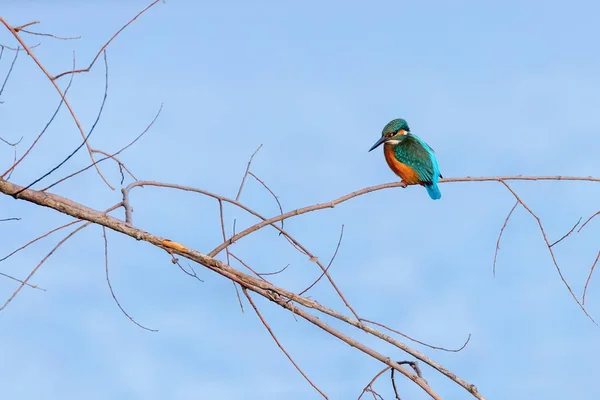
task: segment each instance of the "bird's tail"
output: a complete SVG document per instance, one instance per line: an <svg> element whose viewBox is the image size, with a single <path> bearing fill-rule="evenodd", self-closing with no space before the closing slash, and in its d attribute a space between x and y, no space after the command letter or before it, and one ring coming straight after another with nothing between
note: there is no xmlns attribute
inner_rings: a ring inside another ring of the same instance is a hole
<svg viewBox="0 0 600 400"><path fill-rule="evenodd" d="M425 184L425 187L431 199L436 200L441 198L441 193L437 185L437 182L432 182L434 183Z"/></svg>

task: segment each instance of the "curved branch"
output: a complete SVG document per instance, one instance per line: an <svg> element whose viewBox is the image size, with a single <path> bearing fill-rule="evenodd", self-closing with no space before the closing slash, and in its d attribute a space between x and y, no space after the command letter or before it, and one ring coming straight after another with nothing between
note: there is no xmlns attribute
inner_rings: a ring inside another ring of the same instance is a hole
<svg viewBox="0 0 600 400"><path fill-rule="evenodd" d="M356 348L366 354L392 367L413 381L435 399L441 398L429 387L426 381L413 374L389 358L371 348L360 343L325 323L315 316L294 305L290 300L304 306L331 316L347 324L358 328L396 347L429 365L461 386L477 399L484 399L475 386L463 380L441 365L403 343L396 340L356 320L323 306L315 301L305 298L241 272L220 261L180 244L144 231L109 215L92 209L64 197L52 194L28 189L22 192L19 199L56 210L64 214L104 226L115 231L163 249L172 254L177 254L190 260L194 261L260 295L299 316L346 343ZM22 187L0 179L0 192L9 195L19 191Z"/></svg>

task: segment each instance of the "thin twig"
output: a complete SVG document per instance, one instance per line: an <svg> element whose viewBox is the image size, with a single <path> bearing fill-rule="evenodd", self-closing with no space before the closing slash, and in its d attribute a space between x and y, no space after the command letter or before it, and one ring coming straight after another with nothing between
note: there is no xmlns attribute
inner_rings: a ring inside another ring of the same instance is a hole
<svg viewBox="0 0 600 400"><path fill-rule="evenodd" d="M8 80L11 75L12 72L17 59L19 54L19 51L16 52L9 69L6 75L3 83L1 87L0 88L0 96L1 96L4 90Z"/></svg>
<svg viewBox="0 0 600 400"><path fill-rule="evenodd" d="M435 350L439 350L449 352L460 352L466 347L470 340L472 334L469 334L465 342L458 348L454 349L450 349L442 347L431 345L416 339L401 332L378 322L362 318L361 321L369 323L383 328L389 331L397 334L416 343L417 343Z"/></svg>
<svg viewBox="0 0 600 400"><path fill-rule="evenodd" d="M189 276L190 276L201 282L205 281L200 278L199 278L196 272L192 266L188 263L188 267L193 271L191 272L187 271L180 263L178 259L171 254L170 254L172 258L172 263L177 265L183 272Z"/></svg>
<svg viewBox="0 0 600 400"><path fill-rule="evenodd" d="M497 258L500 248L500 243L504 230L505 229L507 225L509 220L517 206L520 204L517 200L514 205L511 209L506 218L500 230L497 241L494 255L493 268L493 276L495 277L496 266Z"/></svg>
<svg viewBox="0 0 600 400"><path fill-rule="evenodd" d="M47 290L40 287L37 285L33 285L23 281L10 275L0 272L0 275L20 283L24 284L29 287L35 289L45 291Z"/></svg>
<svg viewBox="0 0 600 400"><path fill-rule="evenodd" d="M576 223L571 229L570 231L569 231L559 239L550 245L550 247L552 247L557 244L559 243L567 237L572 234L575 229L579 224L581 222L582 218L580 217L578 221Z"/></svg>
<svg viewBox="0 0 600 400"><path fill-rule="evenodd" d="M88 140L91 135L94 131L96 126L99 121L105 106L108 92L108 65L106 55L104 52L105 69L106 67L105 78L105 86L103 99L98 113L96 119L93 124L89 132L85 137L82 143L74 150L62 161L48 172L43 175L27 186L19 192L14 194L15 197L19 195L22 191L28 189L45 178L50 175L57 170L76 154L84 145L88 145ZM92 158L93 161L93 155Z"/></svg>
<svg viewBox="0 0 600 400"><path fill-rule="evenodd" d="M57 231L65 228L77 223L82 222L82 219L78 219L65 224L51 230L40 236L39 236L20 247L10 253L2 258L0 258L0 262L2 262L12 256L16 253L26 248L36 242L44 238Z"/></svg>
<svg viewBox="0 0 600 400"><path fill-rule="evenodd" d="M588 285L590 281L596 265L598 262L600 258L600 250L594 262L591 267L590 272L586 281L583 292L582 301L582 306L585 302L585 299L587 291Z"/></svg>
<svg viewBox="0 0 600 400"><path fill-rule="evenodd" d="M139 323L132 317L127 313L121 305L115 294L109 277L108 262L108 245L106 233L106 229L103 225L102 227L104 243L105 267L105 274L107 283L112 297L118 307L125 316L133 323L139 327L145 330L153 332L157 332L159 330L149 328L144 326Z"/></svg>
<svg viewBox="0 0 600 400"><path fill-rule="evenodd" d="M251 165L253 159L262 146L262 144L258 146L258 147L251 156L247 164L247 166L237 193L235 200L238 201L240 197Z"/></svg>
<svg viewBox="0 0 600 400"><path fill-rule="evenodd" d="M58 184L67 180L91 168L97 164L108 159L112 159L112 157L118 155L122 152L130 147L138 141L141 137L145 135L153 125L159 116L162 110L163 105L162 104L152 120L140 134L136 138L116 152L110 155L96 161L86 167L67 176L40 190L40 191L44 192Z"/></svg>
<svg viewBox="0 0 600 400"><path fill-rule="evenodd" d="M595 213L586 220L583 225L582 224L578 230L578 233L594 218L599 215L600 215L600 211L599 211Z"/></svg>
<svg viewBox="0 0 600 400"><path fill-rule="evenodd" d="M524 203L513 189L504 180L499 181L510 191L515 198L528 212L537 222L544 241L548 249L555 267L564 285L565 285L569 292L580 308L585 314L594 324L598 325L591 315L587 311L583 305L579 300L564 277L556 259L555 255L549 242L544 228L540 218Z"/></svg>
<svg viewBox="0 0 600 400"><path fill-rule="evenodd" d="M87 68L78 70L68 71L59 74L50 78L54 81L65 75L70 74L74 74L78 73L89 72L101 54L108 46L119 34L139 17L149 9L161 0L155 0L149 5L132 18L113 35L100 49L92 61Z"/></svg>
<svg viewBox="0 0 600 400"><path fill-rule="evenodd" d="M223 202L220 198L218 201L219 207L219 212L220 220L222 235L223 238L226 239L225 227L224 217ZM244 309L242 301L239 290L235 282L232 282L233 285L235 290L236 294L242 313L244 313ZM229 250L226 251L226 256L227 264L231 266L230 258L230 254Z"/></svg>
<svg viewBox="0 0 600 400"><path fill-rule="evenodd" d="M91 222L87 222L74 230L59 242L57 244L36 266L25 279L21 283L9 298L5 302L0 308L0 311L4 310L8 305L18 294L21 290L29 281L33 276L50 256L63 244L70 238L78 232L93 223Z"/></svg>
<svg viewBox="0 0 600 400"><path fill-rule="evenodd" d="M414 370L418 377L422 378L422 375L417 363L413 361L400 361L397 363L401 365L406 364L408 364ZM401 399L398 393L395 381L394 370L393 368L391 371L391 379L394 392L396 400L401 400Z"/></svg>
<svg viewBox="0 0 600 400"><path fill-rule="evenodd" d="M270 272L258 273L259 276L263 276L276 275L281 273L287 269L290 265L291 264L288 264L279 270L272 272Z"/></svg>
<svg viewBox="0 0 600 400"><path fill-rule="evenodd" d="M73 37L62 37L47 33L43 33L30 31L29 30L21 29L20 31L24 33L30 34L32 35L49 37L60 40L76 40L81 39L81 36Z"/></svg>
<svg viewBox="0 0 600 400"><path fill-rule="evenodd" d="M265 327L277 345L280 349L286 356L293 365L304 378L323 398L328 399L327 395L314 384L306 374L302 370L283 346L279 341L269 325L263 317L256 305L249 294L246 288L242 287L243 292L262 323Z"/></svg>
<svg viewBox="0 0 600 400"><path fill-rule="evenodd" d="M322 277L326 274L331 266L337 255L343 238L344 229L344 225L342 223L339 239L335 249L334 253L329 262L327 266L320 276L310 285L305 289L297 294L301 296L317 284Z"/></svg>
<svg viewBox="0 0 600 400"><path fill-rule="evenodd" d="M86 135L82 125L79 120L73 108L58 85L54 78L53 78L45 67L31 50L31 47L28 47L18 33L4 18L0 16L0 22L12 33L15 38L24 48L27 53L37 65L40 70L44 73L60 96L72 117L86 145L91 160L94 161L93 155L90 147L86 140ZM96 167L98 173L108 187L112 190L115 190L106 179L99 169L100 168Z"/></svg>
<svg viewBox="0 0 600 400"><path fill-rule="evenodd" d="M365 393L370 392L380 397L373 389L372 386L379 377L389 370L392 369L389 365L375 375L371 380L364 388L360 395L358 396L357 400L360 400Z"/></svg>
<svg viewBox="0 0 600 400"><path fill-rule="evenodd" d="M13 171L29 154L47 130L54 120L61 108L64 103L64 96L59 103L58 107L56 109L49 120L33 142L30 146L25 152L19 159L18 161L14 162L12 166L1 175L0 174L0 179L4 178L5 176ZM74 79L70 79L64 93L65 97L68 92Z"/></svg>
<svg viewBox="0 0 600 400"><path fill-rule="evenodd" d="M0 222L11 221L17 221L22 219L18 217L10 217L12 218L8 218L0 219Z"/></svg>
<svg viewBox="0 0 600 400"><path fill-rule="evenodd" d="M277 203L278 206L280 211L280 215L283 214L283 209L278 197L275 194L265 182L259 178L253 173L250 171L246 172L251 176L257 181L270 193ZM283 219L281 222L281 227L283 230Z"/></svg>

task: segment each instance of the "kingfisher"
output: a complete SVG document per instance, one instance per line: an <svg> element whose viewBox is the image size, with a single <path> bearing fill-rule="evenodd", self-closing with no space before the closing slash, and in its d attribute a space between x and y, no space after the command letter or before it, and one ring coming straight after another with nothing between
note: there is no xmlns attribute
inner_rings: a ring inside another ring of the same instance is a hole
<svg viewBox="0 0 600 400"><path fill-rule="evenodd" d="M401 178L403 186L419 184L425 187L431 199L436 200L441 198L441 193L437 184L442 175L440 173L438 163L434 152L432 148L416 135L412 134L406 120L398 118L391 121L383 128L381 137L371 148L369 152L373 150L384 143L384 155L387 163L391 170Z"/></svg>

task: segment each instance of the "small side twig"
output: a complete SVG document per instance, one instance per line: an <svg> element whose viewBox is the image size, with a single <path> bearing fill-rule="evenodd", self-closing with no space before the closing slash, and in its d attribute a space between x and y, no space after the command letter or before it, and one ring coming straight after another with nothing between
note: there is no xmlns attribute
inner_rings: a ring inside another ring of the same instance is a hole
<svg viewBox="0 0 600 400"><path fill-rule="evenodd" d="M582 297L582 305L585 304L585 299L587 291L588 285L590 281L596 265L598 262L600 258L600 251L599 251L597 256L590 269L590 271L585 284Z"/></svg>
<svg viewBox="0 0 600 400"><path fill-rule="evenodd" d="M237 193L235 200L238 201L241 195L246 179L248 175L251 164L254 157L262 147L262 144L258 146L258 147L251 156L247 164L247 166Z"/></svg>
<svg viewBox="0 0 600 400"><path fill-rule="evenodd" d="M410 366L415 372L419 378L423 379L420 369L416 361L398 361L397 363L400 365L406 364ZM401 400L397 390L394 373L396 372L392 368L391 373L391 379L394 392L396 399L397 400Z"/></svg>
<svg viewBox="0 0 600 400"><path fill-rule="evenodd" d="M102 227L104 243L105 267L105 274L107 283L112 297L118 307L125 316L133 323L139 327L145 330L153 332L157 332L159 330L149 328L144 326L139 323L132 317L126 312L118 300L115 294L109 277L108 262L108 245L106 233L106 229L103 225Z"/></svg>
<svg viewBox="0 0 600 400"><path fill-rule="evenodd" d="M263 317L256 305L249 294L246 288L242 287L242 290L252 307L263 324L277 345L280 349L286 356L293 365L304 378L323 398L328 399L327 395L314 384L310 379L302 370L287 351L285 349L279 341L269 325Z"/></svg>
<svg viewBox="0 0 600 400"><path fill-rule="evenodd" d="M497 240L496 247L494 255L493 268L493 276L495 277L496 266L497 258L498 253L500 249L500 243L504 230L507 226L508 222L514 211L519 204L517 200L514 205L511 209L506 218L500 230L500 232Z"/></svg>
<svg viewBox="0 0 600 400"><path fill-rule="evenodd" d="M335 249L334 253L327 266L318 278L310 285L299 293L297 294L301 296L317 284L322 277L326 275L337 255L343 238L344 229L344 225L342 223L339 239Z"/></svg>
<svg viewBox="0 0 600 400"><path fill-rule="evenodd" d="M469 334L465 342L458 348L454 349L450 349L442 347L431 345L416 339L401 332L378 322L363 318L359 321L372 324L380 327L397 334L405 338L414 342L430 348L435 350L439 350L449 352L459 352L463 350L467 345L470 341L471 337L471 334Z"/></svg>
<svg viewBox="0 0 600 400"><path fill-rule="evenodd" d="M559 239L551 244L550 247L552 247L557 244L559 243L567 237L572 234L575 229L579 224L581 222L582 218L580 217L579 219L573 227L564 235Z"/></svg>

